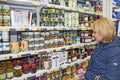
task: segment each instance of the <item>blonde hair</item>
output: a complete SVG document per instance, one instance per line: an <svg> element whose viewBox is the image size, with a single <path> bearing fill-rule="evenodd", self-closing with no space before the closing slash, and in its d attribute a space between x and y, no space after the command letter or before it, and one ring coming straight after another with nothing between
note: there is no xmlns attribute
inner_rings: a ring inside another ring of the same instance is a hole
<svg viewBox="0 0 120 80"><path fill-rule="evenodd" d="M102 42L107 43L112 42L112 41L115 37L116 36L116 32L114 24L115 23L111 22L113 21L108 18L105 18L103 17L99 19L94 22L92 26L92 30L96 32L100 35L102 36Z"/></svg>

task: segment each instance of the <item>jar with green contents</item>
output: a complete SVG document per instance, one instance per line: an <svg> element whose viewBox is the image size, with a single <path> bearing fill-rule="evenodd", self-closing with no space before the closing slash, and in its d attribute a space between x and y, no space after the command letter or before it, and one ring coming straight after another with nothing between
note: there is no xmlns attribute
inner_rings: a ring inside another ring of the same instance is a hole
<svg viewBox="0 0 120 80"><path fill-rule="evenodd" d="M22 76L22 67L20 66L15 66L14 69L14 75L15 77L19 77Z"/></svg>
<svg viewBox="0 0 120 80"><path fill-rule="evenodd" d="M7 71L6 74L7 79L12 79L14 77L14 73L12 72L14 72L13 68L9 68L5 71Z"/></svg>
<svg viewBox="0 0 120 80"><path fill-rule="evenodd" d="M5 80L6 78L6 74L4 69L0 69L0 80Z"/></svg>

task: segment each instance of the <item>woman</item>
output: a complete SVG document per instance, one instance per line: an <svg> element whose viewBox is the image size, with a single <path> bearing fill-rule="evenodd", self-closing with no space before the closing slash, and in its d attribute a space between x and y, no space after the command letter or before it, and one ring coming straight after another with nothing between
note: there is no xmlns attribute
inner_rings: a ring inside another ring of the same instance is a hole
<svg viewBox="0 0 120 80"><path fill-rule="evenodd" d="M113 23L110 19L106 18L101 18L97 20L93 23L92 29L93 31L93 35L95 39L98 43L95 50L94 50L89 63L88 68L85 74L86 79L89 80L120 80L120 38L116 36L116 34L115 27Z"/></svg>

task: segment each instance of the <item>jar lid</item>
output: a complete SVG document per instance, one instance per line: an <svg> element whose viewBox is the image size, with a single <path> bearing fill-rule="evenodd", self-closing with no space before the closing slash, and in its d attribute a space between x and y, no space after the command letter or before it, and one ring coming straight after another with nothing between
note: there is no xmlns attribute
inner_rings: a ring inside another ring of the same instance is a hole
<svg viewBox="0 0 120 80"><path fill-rule="evenodd" d="M15 66L14 69L21 69L23 67L19 66Z"/></svg>

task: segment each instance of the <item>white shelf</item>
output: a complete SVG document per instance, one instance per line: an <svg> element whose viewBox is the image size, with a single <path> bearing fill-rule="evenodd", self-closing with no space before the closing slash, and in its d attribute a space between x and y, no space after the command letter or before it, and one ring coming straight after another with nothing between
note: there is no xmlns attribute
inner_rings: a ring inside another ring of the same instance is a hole
<svg viewBox="0 0 120 80"><path fill-rule="evenodd" d="M83 59L80 59L74 62L72 62L69 64L62 65L62 66L54 69L46 70L37 70L37 72L36 73L32 73L24 74L20 77L16 77L11 80L27 80L27 78L34 76L38 77L43 74L45 73L49 73L50 72L59 70L59 68L64 68L64 69L68 67L68 66L72 66L77 63L79 64L86 61L90 59L90 56L87 57Z"/></svg>
<svg viewBox="0 0 120 80"><path fill-rule="evenodd" d="M50 26L38 26L40 27L34 26L13 26L15 27L9 26L0 26L0 31L37 31L50 30L92 30L90 29L92 28L83 26L81 27L70 27L58 26L54 27Z"/></svg>
<svg viewBox="0 0 120 80"><path fill-rule="evenodd" d="M43 52L53 52L65 50L76 48L80 48L84 46L85 45L91 45L96 44L96 42L93 42L89 43L85 43L75 44L68 46L70 45L56 48L43 49L41 50L27 51L18 53L14 53L4 54L0 55L0 61L5 60L7 60L17 58L27 57L28 56L35 55L39 54Z"/></svg>

